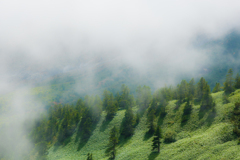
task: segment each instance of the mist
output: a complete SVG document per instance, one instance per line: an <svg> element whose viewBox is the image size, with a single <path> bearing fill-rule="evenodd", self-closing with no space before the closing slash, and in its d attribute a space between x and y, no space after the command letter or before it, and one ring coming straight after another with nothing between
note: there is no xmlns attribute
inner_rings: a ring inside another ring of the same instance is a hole
<svg viewBox="0 0 240 160"><path fill-rule="evenodd" d="M14 134L25 132L25 128L21 127L25 120L29 118L29 110L28 101L35 101L32 109L37 108L44 111L45 106L40 99L33 96L31 88L44 82L57 75L68 74L84 75L86 78L79 82L76 77L74 89L78 93L88 93L88 90L96 88L101 83L95 80L100 68L108 69L113 75L121 71L121 66L127 66L132 70L133 78L139 79L150 78L145 81L150 83L154 88L158 88L166 84L173 85L179 82L182 77L197 77L213 62L209 53L222 51L222 45L217 45L206 47L196 47L199 37L203 36L207 39L214 40L222 39L234 30L238 32L240 23L240 2L236 0L230 1L209 1L205 0L197 1L135 1L112 1L108 0L98 1L71 1L59 0L49 1L43 0L38 2L27 0L1 0L0 5L0 94L4 100L7 94L15 93L13 97L6 101L15 102L16 98L21 102L7 105L2 103L0 108L1 122L5 122L20 115L20 119L13 120L3 131L5 136L18 137L14 140L4 137L0 147L5 148L6 153L17 152L6 145L26 144L24 152L20 151L17 155L25 154L30 151L31 142L27 139L22 139ZM23 98L19 90L23 90L29 93ZM38 118L40 114L32 114L32 120ZM18 127L10 127L17 124ZM43 83L48 87L51 85Z"/></svg>

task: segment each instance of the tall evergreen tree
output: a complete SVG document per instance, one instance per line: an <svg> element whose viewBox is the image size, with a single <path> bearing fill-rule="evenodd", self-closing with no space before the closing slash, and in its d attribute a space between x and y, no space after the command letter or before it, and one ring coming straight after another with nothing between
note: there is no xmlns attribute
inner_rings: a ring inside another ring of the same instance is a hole
<svg viewBox="0 0 240 160"><path fill-rule="evenodd" d="M213 89L212 93L215 93L220 91L220 86L221 88L220 83L216 83L215 87Z"/></svg>
<svg viewBox="0 0 240 160"><path fill-rule="evenodd" d="M125 117L124 117L122 125L122 129L121 134L125 136L125 137L129 137L129 136L133 135L134 131L135 118L131 107L128 107L125 113Z"/></svg>
<svg viewBox="0 0 240 160"><path fill-rule="evenodd" d="M236 89L240 89L240 77L238 72L235 79L235 87Z"/></svg>
<svg viewBox="0 0 240 160"><path fill-rule="evenodd" d="M188 88L188 82L187 84L186 80L182 80L181 83L178 88L178 98L181 103L188 95L188 91L189 93Z"/></svg>
<svg viewBox="0 0 240 160"><path fill-rule="evenodd" d="M152 141L153 142L152 146L152 150L153 152L156 148L157 149L159 154L160 150L160 147L162 135L162 131L160 127L161 126L158 126L154 134L154 137Z"/></svg>
<svg viewBox="0 0 240 160"><path fill-rule="evenodd" d="M155 115L156 110L153 108L149 108L147 116L147 119L149 131L147 131L151 134L154 133L155 129L154 121L156 116Z"/></svg>
<svg viewBox="0 0 240 160"><path fill-rule="evenodd" d="M107 119L109 119L113 118L116 113L118 109L118 107L117 103L114 98L112 92L109 96L107 103L106 109L107 115Z"/></svg>
<svg viewBox="0 0 240 160"><path fill-rule="evenodd" d="M194 78L192 78L189 83L188 92L189 90L188 97L191 101L193 99L195 95L195 89L196 91L195 87L195 83L194 85L195 81Z"/></svg>
<svg viewBox="0 0 240 160"><path fill-rule="evenodd" d="M119 139L118 141L118 131L116 127L114 126L111 130L110 132L109 143L108 143L106 152L109 157L110 155L110 159L115 159L116 155L116 147L118 143Z"/></svg>
<svg viewBox="0 0 240 160"><path fill-rule="evenodd" d="M202 76L200 80L197 84L197 89L196 93L198 101L201 101L203 97L204 87L205 87L207 83L203 77Z"/></svg>
<svg viewBox="0 0 240 160"><path fill-rule="evenodd" d="M233 76L233 72L232 69L229 69L227 74L226 77L226 81L224 83L224 90L226 95L227 93L227 95L233 92L234 90L234 80L232 76Z"/></svg>

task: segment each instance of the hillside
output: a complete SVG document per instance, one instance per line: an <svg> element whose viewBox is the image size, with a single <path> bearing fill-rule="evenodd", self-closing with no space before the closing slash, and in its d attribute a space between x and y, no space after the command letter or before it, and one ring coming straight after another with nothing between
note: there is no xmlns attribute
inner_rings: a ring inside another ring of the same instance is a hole
<svg viewBox="0 0 240 160"><path fill-rule="evenodd" d="M176 111L175 107L176 100L170 101L166 108L167 115L161 120L158 116L156 121L162 128L163 134L170 130L177 132L176 142L170 143L162 143L160 154L151 152L152 137L146 134L147 130L146 117L146 113L144 114L135 130L135 134L129 139L120 139L117 149L117 154L116 159L123 160L157 159L216 159L240 159L240 149L237 144L237 140L232 131L233 130L233 126L230 121L230 117L234 107L234 103L240 99L240 90L236 90L229 98L231 103L225 104L222 103L222 92L213 93L212 95L216 103L216 113L209 111L201 118L199 118L199 113L200 105L197 104L193 105L193 109L190 118L186 124L181 124L181 118L185 103L183 103ZM76 142L77 136L75 132L71 138L70 142L61 146L52 146L49 150L47 157L52 160L61 159L61 160L68 159L87 159L87 153L93 153L93 159L109 159L105 155L106 146L108 142L109 132L114 125L120 127L124 114L125 110L119 110L113 120L109 122L104 121L106 113L102 113L101 118L92 135L86 143L81 143L78 139ZM138 110L136 105L134 111Z"/></svg>

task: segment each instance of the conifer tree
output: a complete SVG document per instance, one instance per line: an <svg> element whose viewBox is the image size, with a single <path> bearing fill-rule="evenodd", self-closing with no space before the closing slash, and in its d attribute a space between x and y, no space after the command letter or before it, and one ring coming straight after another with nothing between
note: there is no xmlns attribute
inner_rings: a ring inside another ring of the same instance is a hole
<svg viewBox="0 0 240 160"><path fill-rule="evenodd" d="M106 90L104 90L103 95L103 110L105 110L107 108L109 97L110 92Z"/></svg>
<svg viewBox="0 0 240 160"><path fill-rule="evenodd" d="M157 149L159 154L160 150L160 147L162 135L162 131L160 127L161 126L158 126L154 134L154 137L152 141L153 142L152 146L152 150L153 152L156 148Z"/></svg>
<svg viewBox="0 0 240 160"><path fill-rule="evenodd" d="M188 88L188 82L187 84L186 80L182 80L181 83L178 88L178 98L181 103L188 95L188 91L189 93Z"/></svg>
<svg viewBox="0 0 240 160"><path fill-rule="evenodd" d="M205 87L207 82L205 80L202 76L201 78L197 85L197 91L196 92L198 101L201 101L203 97L204 87Z"/></svg>
<svg viewBox="0 0 240 160"><path fill-rule="evenodd" d="M191 101L194 97L195 95L195 87L194 82L195 84L194 78L192 78L189 83L189 85L188 90L189 88L188 92L189 90L188 96Z"/></svg>
<svg viewBox="0 0 240 160"><path fill-rule="evenodd" d="M109 141L106 152L109 157L110 155L110 159L115 159L116 155L116 147L118 143L118 131L116 127L115 126L111 129L110 134Z"/></svg>
<svg viewBox="0 0 240 160"><path fill-rule="evenodd" d="M148 114L147 115L147 119L149 131L147 132L151 133L149 134L154 133L155 129L154 121L156 116L155 117L155 112L156 112L154 108L149 108Z"/></svg>
<svg viewBox="0 0 240 160"><path fill-rule="evenodd" d="M240 77L238 72L235 79L235 87L236 89L240 89Z"/></svg>
<svg viewBox="0 0 240 160"><path fill-rule="evenodd" d="M125 117L124 117L122 125L122 129L121 134L125 136L125 137L129 137L129 136L133 135L134 131L135 118L131 107L128 107L125 113Z"/></svg>
<svg viewBox="0 0 240 160"><path fill-rule="evenodd" d="M212 93L215 93L220 91L220 83L216 83L215 87L213 89Z"/></svg>
<svg viewBox="0 0 240 160"><path fill-rule="evenodd" d="M107 103L106 109L107 115L107 119L109 119L113 118L116 113L118 109L118 107L117 103L114 98L112 93L110 93Z"/></svg>
<svg viewBox="0 0 240 160"><path fill-rule="evenodd" d="M233 92L234 90L234 80L232 76L233 76L233 72L232 69L229 69L227 74L226 77L226 81L224 83L224 90L226 95L227 93L227 95Z"/></svg>

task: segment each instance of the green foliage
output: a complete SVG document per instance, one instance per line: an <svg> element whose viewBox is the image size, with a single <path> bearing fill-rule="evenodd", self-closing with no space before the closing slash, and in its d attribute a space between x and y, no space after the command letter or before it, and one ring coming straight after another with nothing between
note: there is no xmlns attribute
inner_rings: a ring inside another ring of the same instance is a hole
<svg viewBox="0 0 240 160"><path fill-rule="evenodd" d="M107 114L106 118L108 119L112 119L116 113L118 109L118 105L116 100L114 98L112 93L110 93L109 97L108 95L107 105L105 111L106 109Z"/></svg>
<svg viewBox="0 0 240 160"><path fill-rule="evenodd" d="M231 93L235 90L234 87L234 80L232 76L233 76L233 70L231 69L229 69L227 74L226 77L226 81L224 83L224 91L226 95L227 93L227 95Z"/></svg>
<svg viewBox="0 0 240 160"><path fill-rule="evenodd" d="M231 119L234 125L234 127L233 131L240 139L240 102L236 102L235 105Z"/></svg>
<svg viewBox="0 0 240 160"><path fill-rule="evenodd" d="M124 109L126 109L128 107L132 107L132 106L134 103L134 96L132 95L130 95L130 90L127 86L123 84L121 88L121 90L120 94L121 92L120 96L117 92L116 100L117 99L119 106L119 108Z"/></svg>
<svg viewBox="0 0 240 160"><path fill-rule="evenodd" d="M192 109L192 105L190 105L189 99L188 99L183 111L182 119L182 123L183 123L187 122L190 118L190 116Z"/></svg>
<svg viewBox="0 0 240 160"><path fill-rule="evenodd" d="M152 150L153 152L156 148L157 149L159 153L160 151L160 147L162 135L162 131L160 127L161 126L158 126L154 134L154 136L152 142Z"/></svg>
<svg viewBox="0 0 240 160"><path fill-rule="evenodd" d="M156 118L155 113L156 112L154 108L149 108L147 116L148 128L149 129L148 132L149 133L151 134L155 132L155 126L154 122L155 118Z"/></svg>
<svg viewBox="0 0 240 160"><path fill-rule="evenodd" d="M226 104L230 102L229 99L228 95L225 94L225 92L222 96L223 104Z"/></svg>
<svg viewBox="0 0 240 160"><path fill-rule="evenodd" d="M188 88L188 96L191 101L193 98L194 98L196 90L195 83L195 82L194 78L192 78L189 83Z"/></svg>
<svg viewBox="0 0 240 160"><path fill-rule="evenodd" d="M213 89L212 93L215 93L220 91L221 89L220 83L216 83L215 87Z"/></svg>
<svg viewBox="0 0 240 160"><path fill-rule="evenodd" d="M110 159L115 159L116 155L116 147L118 143L119 139L118 141L118 131L116 127L115 126L111 129L109 139L109 143L108 143L106 152Z"/></svg>
<svg viewBox="0 0 240 160"><path fill-rule="evenodd" d="M134 134L134 130L135 118L131 107L128 107L125 113L125 118L124 116L122 124L121 129L122 127L121 131L121 135L125 136L126 137L132 136Z"/></svg>
<svg viewBox="0 0 240 160"><path fill-rule="evenodd" d="M178 99L180 102L184 102L182 101L187 97L188 97L189 92L188 87L188 82L187 84L186 80L182 80L180 84L180 85L177 86Z"/></svg>
<svg viewBox="0 0 240 160"><path fill-rule="evenodd" d="M235 79L235 87L234 85L235 89L240 89L240 77L238 72Z"/></svg>
<svg viewBox="0 0 240 160"><path fill-rule="evenodd" d="M167 143L175 142L176 140L177 133L174 131L170 131L172 130L168 131L167 131L164 136L164 142Z"/></svg>
<svg viewBox="0 0 240 160"><path fill-rule="evenodd" d="M203 77L202 76L200 80L197 84L196 97L198 101L201 101L203 98L204 90L206 90L207 86L208 88L207 83Z"/></svg>
<svg viewBox="0 0 240 160"><path fill-rule="evenodd" d="M35 146L38 152L39 157L40 156L44 156L47 152L48 147L47 146L47 142L42 141L42 142L37 143Z"/></svg>

